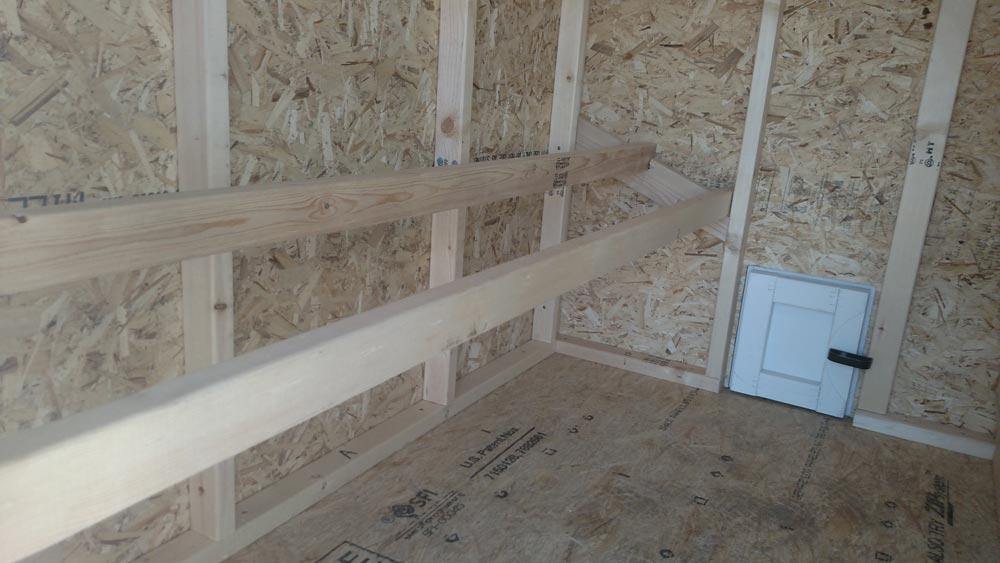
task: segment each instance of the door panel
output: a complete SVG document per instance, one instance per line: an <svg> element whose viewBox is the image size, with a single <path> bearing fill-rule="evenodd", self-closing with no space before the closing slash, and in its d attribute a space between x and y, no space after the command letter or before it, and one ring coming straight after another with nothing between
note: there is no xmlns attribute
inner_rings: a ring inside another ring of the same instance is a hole
<svg viewBox="0 0 1000 563"><path fill-rule="evenodd" d="M868 294L858 291L840 288L836 311L834 315L828 348L834 348L854 353L859 353L868 304ZM817 409L821 413L840 417L844 416L846 406L849 400L855 369L826 360Z"/></svg>
<svg viewBox="0 0 1000 563"><path fill-rule="evenodd" d="M822 377L834 315L830 313L778 303L774 303L772 307L770 329L768 333L763 364L763 369L780 374L787 374L819 383Z"/></svg>
<svg viewBox="0 0 1000 563"><path fill-rule="evenodd" d="M837 288L792 279L780 278L775 278L776 288L774 301L797 307L816 310L829 313L833 313L836 307L838 290Z"/></svg>
<svg viewBox="0 0 1000 563"><path fill-rule="evenodd" d="M735 391L767 398L810 409L834 416L844 416L856 378L856 370L827 360L827 353L831 347L859 354L873 290L859 285L751 267L747 277L730 378L730 388Z"/></svg>
<svg viewBox="0 0 1000 563"><path fill-rule="evenodd" d="M819 383L807 381L796 378L790 378L763 371L759 377L756 395L762 397L805 408L815 410L820 389Z"/></svg>

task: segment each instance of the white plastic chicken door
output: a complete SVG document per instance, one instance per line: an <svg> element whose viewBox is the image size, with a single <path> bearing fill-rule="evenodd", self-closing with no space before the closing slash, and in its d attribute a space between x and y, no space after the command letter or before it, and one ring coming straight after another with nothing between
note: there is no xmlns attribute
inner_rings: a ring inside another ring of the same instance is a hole
<svg viewBox="0 0 1000 563"><path fill-rule="evenodd" d="M730 387L733 391L775 400L839 417L844 416L850 405L857 379L857 369L827 360L830 349L861 354L874 290L869 286L755 267L749 267L747 275L730 379Z"/></svg>

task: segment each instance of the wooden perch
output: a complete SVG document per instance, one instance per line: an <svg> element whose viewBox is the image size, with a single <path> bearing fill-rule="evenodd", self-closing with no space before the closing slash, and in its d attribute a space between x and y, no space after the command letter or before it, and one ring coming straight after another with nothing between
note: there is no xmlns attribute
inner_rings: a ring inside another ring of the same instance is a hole
<svg viewBox="0 0 1000 563"><path fill-rule="evenodd" d="M637 173L615 176L619 181L661 206L669 206L688 199L706 194L710 191L673 170L658 160L652 159L649 169ZM619 145L624 142L613 134L603 130L581 117L578 126L576 142L579 149L595 149ZM726 237L728 220L724 219L717 223L704 227L705 230L723 241Z"/></svg>
<svg viewBox="0 0 1000 563"><path fill-rule="evenodd" d="M0 560L17 560L45 547L377 385L436 354L515 317L537 305L657 249L707 223L717 221L729 211L730 193L721 191L634 219L409 297L166 382L111 403L49 424L0 437Z"/></svg>
<svg viewBox="0 0 1000 563"><path fill-rule="evenodd" d="M651 144L639 143L604 149L462 165L406 170L371 176L351 176L276 185L193 191L21 211L0 216L0 295L234 250L304 236L356 228L549 190L554 186L571 185L646 170L656 148Z"/></svg>

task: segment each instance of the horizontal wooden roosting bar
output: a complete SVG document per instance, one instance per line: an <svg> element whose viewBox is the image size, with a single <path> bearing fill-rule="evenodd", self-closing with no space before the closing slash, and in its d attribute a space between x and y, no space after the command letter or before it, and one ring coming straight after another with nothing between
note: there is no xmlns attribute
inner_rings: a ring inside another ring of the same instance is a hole
<svg viewBox="0 0 1000 563"><path fill-rule="evenodd" d="M313 234L327 233L545 191L555 186L572 185L646 170L655 153L654 144L639 143L601 149L452 166L403 170L380 175L339 177L315 181L174 193L22 211L0 217L0 294L6 294L202 256Z"/></svg>
<svg viewBox="0 0 1000 563"><path fill-rule="evenodd" d="M657 249L702 226L716 222L728 213L730 192L715 192L559 245L289 339L56 422L0 438L0 557L16 559L40 549L346 400L437 354L582 284Z"/></svg>

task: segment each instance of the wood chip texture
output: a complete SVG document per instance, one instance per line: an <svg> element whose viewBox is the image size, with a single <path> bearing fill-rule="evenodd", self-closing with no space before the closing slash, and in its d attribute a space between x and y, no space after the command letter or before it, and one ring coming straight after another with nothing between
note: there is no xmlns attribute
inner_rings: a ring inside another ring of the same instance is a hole
<svg viewBox="0 0 1000 563"><path fill-rule="evenodd" d="M747 263L873 284L880 293L939 2L825 0L821 2L789 2L784 17L762 161L747 245ZM998 294L998 219L1000 143L995 131L1000 103L996 62L1000 43L1000 1L981 0L978 7L900 363L890 404L892 413L945 423L983 434L994 433L997 417L996 389L1000 346ZM752 69L760 7L752 1L627 0L592 4L583 114L594 123L627 139L657 142L661 160L707 188L733 187ZM721 243L712 237L695 235L584 287L562 303L565 333L666 358L704 365L721 259ZM593 187L574 201L571 235L578 235L647 210L649 202L615 185Z"/></svg>
<svg viewBox="0 0 1000 563"><path fill-rule="evenodd" d="M176 190L176 158L170 2L166 0L75 0L32 2L2 1L0 7L0 208L3 212ZM172 264L0 297L0 433L27 429L103 404L183 373L180 268ZM187 484L183 482L60 543L48 553L53 560L129 561L189 528Z"/></svg>

